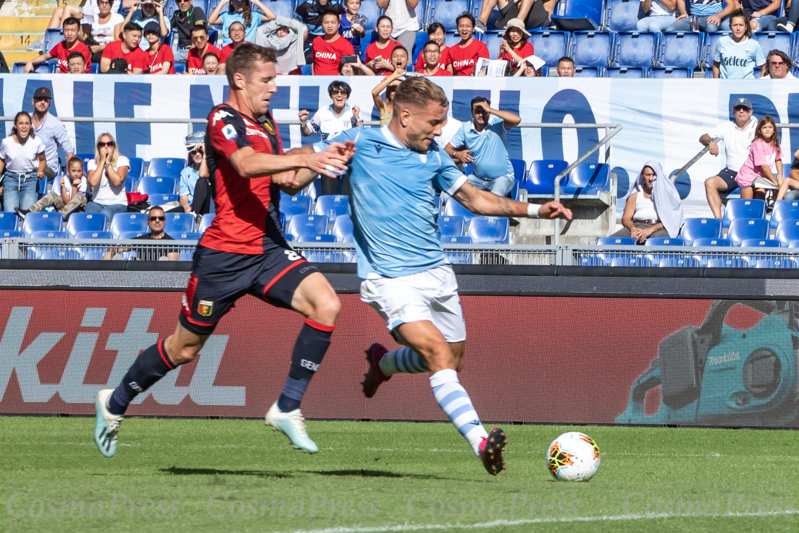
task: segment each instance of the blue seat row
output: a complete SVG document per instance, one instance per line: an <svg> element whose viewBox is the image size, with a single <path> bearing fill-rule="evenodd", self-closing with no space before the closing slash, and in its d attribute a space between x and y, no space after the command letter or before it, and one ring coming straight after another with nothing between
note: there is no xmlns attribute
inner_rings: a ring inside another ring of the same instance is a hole
<svg viewBox="0 0 799 533"><path fill-rule="evenodd" d="M595 196L602 192L609 193L611 186L609 165L602 163L586 163L578 164L567 176L562 177L560 185L562 195L580 197ZM554 192L554 183L557 176L568 168L568 162L561 160L540 160L532 162L522 187L532 196L551 196Z"/></svg>

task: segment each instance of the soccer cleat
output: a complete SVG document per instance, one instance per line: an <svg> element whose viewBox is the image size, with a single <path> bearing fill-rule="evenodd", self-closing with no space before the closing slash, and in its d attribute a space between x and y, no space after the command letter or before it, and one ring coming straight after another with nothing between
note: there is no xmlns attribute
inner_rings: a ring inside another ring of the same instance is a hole
<svg viewBox="0 0 799 533"><path fill-rule="evenodd" d="M307 434L305 422L300 409L296 409L287 413L280 411L275 401L265 416L265 424L272 427L274 431L279 431L288 437L294 448L310 454L318 452L318 447L315 442L310 439Z"/></svg>
<svg viewBox="0 0 799 533"><path fill-rule="evenodd" d="M379 365L381 358L388 352L380 343L374 343L365 351L369 368L362 383L362 389L364 394L367 398L371 398L375 395L378 388L382 383L388 381L391 377L384 374Z"/></svg>
<svg viewBox="0 0 799 533"><path fill-rule="evenodd" d="M485 23L478 19L478 20L475 21L475 32L480 33L484 33L487 31L487 27Z"/></svg>
<svg viewBox="0 0 799 533"><path fill-rule="evenodd" d="M495 476L501 471L506 469L505 464L502 458L502 454L507 444L507 439L505 434L500 428L496 427L491 430L488 436L484 438L479 447L481 460L488 473Z"/></svg>
<svg viewBox="0 0 799 533"><path fill-rule="evenodd" d="M15 207L14 210L19 218L23 220L25 219L26 215L30 212L29 210L25 210Z"/></svg>
<svg viewBox="0 0 799 533"><path fill-rule="evenodd" d="M109 458L115 455L117 447L117 436L123 416L110 413L108 409L108 401L114 390L112 389L101 389L97 394L95 398L96 418L96 423L94 433L94 441L101 454Z"/></svg>

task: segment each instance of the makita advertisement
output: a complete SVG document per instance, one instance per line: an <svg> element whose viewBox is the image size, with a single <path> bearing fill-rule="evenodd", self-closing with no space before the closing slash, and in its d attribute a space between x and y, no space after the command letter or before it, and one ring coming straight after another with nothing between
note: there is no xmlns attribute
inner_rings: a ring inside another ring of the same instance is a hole
<svg viewBox="0 0 799 533"><path fill-rule="evenodd" d="M682 300L631 298L566 298L491 296L463 296L462 300L468 333L464 369L460 377L483 420L549 423L670 424L735 426L799 427L799 374L796 355L799 348L799 306L787 301ZM99 388L115 387L140 351L174 331L180 307L181 292L52 291L3 290L0 308L0 414L93 414L93 396ZM247 296L223 319L196 361L172 372L133 403L129 415L262 417L282 389L302 317ZM396 348L379 316L354 294L342 294L342 309L330 349L303 402L303 413L310 419L445 420L432 396L426 375L396 375L369 401L363 397L359 386L366 368L363 351L374 341Z"/></svg>

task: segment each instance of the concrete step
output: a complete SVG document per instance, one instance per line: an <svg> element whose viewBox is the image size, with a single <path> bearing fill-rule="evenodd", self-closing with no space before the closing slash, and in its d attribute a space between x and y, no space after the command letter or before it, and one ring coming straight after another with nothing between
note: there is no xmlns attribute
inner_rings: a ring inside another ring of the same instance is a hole
<svg viewBox="0 0 799 533"><path fill-rule="evenodd" d="M12 0L11 3L10 10L19 17L36 16L45 16L49 19L55 9L66 2L55 0Z"/></svg>
<svg viewBox="0 0 799 533"><path fill-rule="evenodd" d="M27 51L25 47L41 38L43 34L15 33L0 33L0 51L4 52L9 51Z"/></svg>
<svg viewBox="0 0 799 533"><path fill-rule="evenodd" d="M47 16L28 16L20 17L8 16L0 17L0 33L33 33L43 35L51 18L48 14Z"/></svg>
<svg viewBox="0 0 799 533"><path fill-rule="evenodd" d="M39 55L37 52L21 51L11 51L9 52L3 52L3 55L10 68L15 62L25 62L29 61Z"/></svg>

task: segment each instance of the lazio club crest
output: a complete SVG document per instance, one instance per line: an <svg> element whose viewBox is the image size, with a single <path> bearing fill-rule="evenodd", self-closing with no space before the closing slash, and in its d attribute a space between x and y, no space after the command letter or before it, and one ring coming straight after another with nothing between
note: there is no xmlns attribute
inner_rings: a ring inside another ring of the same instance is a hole
<svg viewBox="0 0 799 533"><path fill-rule="evenodd" d="M206 317L211 316L213 308L213 301L200 300L197 311L199 315Z"/></svg>

